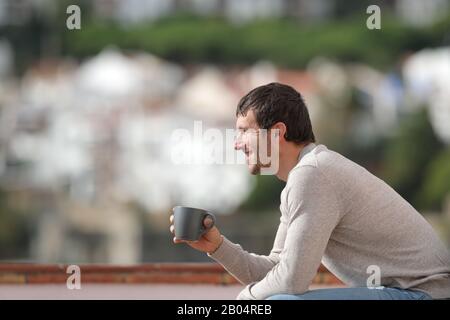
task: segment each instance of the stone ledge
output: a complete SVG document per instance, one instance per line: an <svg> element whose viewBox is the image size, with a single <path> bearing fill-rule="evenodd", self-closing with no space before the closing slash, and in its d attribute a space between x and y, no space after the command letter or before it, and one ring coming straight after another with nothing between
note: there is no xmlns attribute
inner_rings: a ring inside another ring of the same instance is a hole
<svg viewBox="0 0 450 320"><path fill-rule="evenodd" d="M137 284L161 283L172 284L207 284L228 285L237 284L238 282L235 278L228 274L221 265L214 263L149 263L151 264L129 265L108 265L104 264L80 265L81 273L81 278L83 283L114 283ZM28 264L4 263L0 265L0 284L40 284L65 283L70 275L66 273L68 265L62 264ZM313 285L342 285L342 282L338 279L325 268L321 266L313 281Z"/></svg>

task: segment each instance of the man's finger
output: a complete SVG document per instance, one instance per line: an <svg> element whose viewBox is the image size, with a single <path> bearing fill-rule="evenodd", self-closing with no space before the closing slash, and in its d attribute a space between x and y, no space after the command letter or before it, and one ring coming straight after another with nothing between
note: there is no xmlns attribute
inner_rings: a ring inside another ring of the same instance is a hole
<svg viewBox="0 0 450 320"><path fill-rule="evenodd" d="M172 224L169 229L172 234L174 234L174 227Z"/></svg>
<svg viewBox="0 0 450 320"><path fill-rule="evenodd" d="M169 219L171 224L172 222L173 224L174 217L172 214Z"/></svg>
<svg viewBox="0 0 450 320"><path fill-rule="evenodd" d="M173 239L173 242L177 244L179 243L183 243L187 241L184 240L181 240L176 238L175 236Z"/></svg>

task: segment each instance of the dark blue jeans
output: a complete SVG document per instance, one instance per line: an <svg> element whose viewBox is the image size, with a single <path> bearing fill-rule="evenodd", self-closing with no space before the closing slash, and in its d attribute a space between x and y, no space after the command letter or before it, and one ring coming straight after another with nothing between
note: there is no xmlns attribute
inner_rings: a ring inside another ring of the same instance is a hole
<svg viewBox="0 0 450 320"><path fill-rule="evenodd" d="M266 300L431 300L432 298L427 294L423 292L403 289L382 287L378 288L356 287L358 288L342 288L320 289L308 291L302 294L294 295L296 294L279 294L271 296Z"/></svg>

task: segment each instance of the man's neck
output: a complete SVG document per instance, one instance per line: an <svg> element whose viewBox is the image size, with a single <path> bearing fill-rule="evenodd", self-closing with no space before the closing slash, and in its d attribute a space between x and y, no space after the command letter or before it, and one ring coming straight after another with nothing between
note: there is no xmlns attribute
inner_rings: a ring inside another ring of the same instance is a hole
<svg viewBox="0 0 450 320"><path fill-rule="evenodd" d="M290 171L296 166L299 160L300 155L303 150L309 143L299 145L295 144L288 144L284 151L285 152L280 152L279 170L276 176L281 180L286 182Z"/></svg>

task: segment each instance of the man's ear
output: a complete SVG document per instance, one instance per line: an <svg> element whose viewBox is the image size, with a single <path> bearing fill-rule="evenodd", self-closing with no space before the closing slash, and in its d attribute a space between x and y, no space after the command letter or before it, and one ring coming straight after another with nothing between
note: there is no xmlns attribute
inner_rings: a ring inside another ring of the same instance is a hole
<svg viewBox="0 0 450 320"><path fill-rule="evenodd" d="M279 141L284 140L286 139L284 138L287 130L286 125L282 122L277 122L270 128L277 130L275 134L278 132Z"/></svg>

